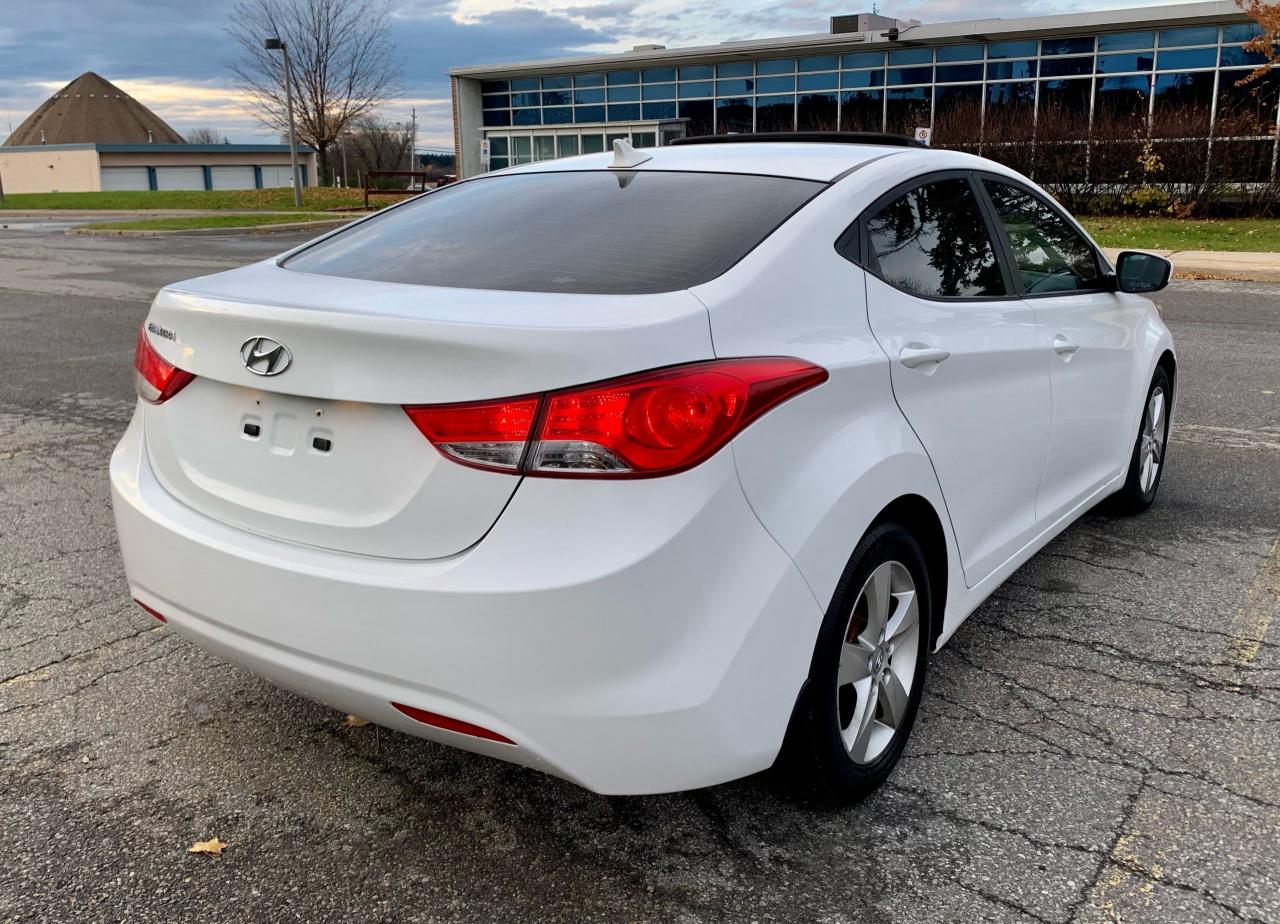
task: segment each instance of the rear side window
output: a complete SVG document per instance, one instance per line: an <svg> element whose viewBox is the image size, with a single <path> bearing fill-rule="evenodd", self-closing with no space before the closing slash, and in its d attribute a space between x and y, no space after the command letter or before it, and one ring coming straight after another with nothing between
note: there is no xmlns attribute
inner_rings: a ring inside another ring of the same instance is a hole
<svg viewBox="0 0 1280 924"><path fill-rule="evenodd" d="M1100 274L1093 250L1088 241L1053 208L1029 192L998 181L986 180L985 185L1009 241L1016 268L1028 295L1097 289Z"/></svg>
<svg viewBox="0 0 1280 924"><path fill-rule="evenodd" d="M703 283L723 273L825 185L791 178L712 173L584 171L517 174L491 177L447 187L335 235L289 258L283 265L290 270L344 277L435 286L564 293L637 294L679 290Z"/></svg>
<svg viewBox="0 0 1280 924"><path fill-rule="evenodd" d="M967 180L955 177L926 183L889 202L866 221L868 244L881 278L902 291L925 297L974 297L1006 295L1004 282L979 204Z"/></svg>

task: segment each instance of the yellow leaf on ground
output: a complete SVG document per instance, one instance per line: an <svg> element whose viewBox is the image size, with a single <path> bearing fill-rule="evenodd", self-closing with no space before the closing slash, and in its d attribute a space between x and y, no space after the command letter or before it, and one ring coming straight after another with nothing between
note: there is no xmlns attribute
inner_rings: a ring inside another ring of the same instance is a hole
<svg viewBox="0 0 1280 924"><path fill-rule="evenodd" d="M362 718L354 715L348 714L345 719L345 725L349 727L362 727L369 724L368 720Z"/></svg>
<svg viewBox="0 0 1280 924"><path fill-rule="evenodd" d="M220 840L218 836L206 841L199 841L195 843L188 849L188 853L195 853L213 855L220 855L228 845Z"/></svg>

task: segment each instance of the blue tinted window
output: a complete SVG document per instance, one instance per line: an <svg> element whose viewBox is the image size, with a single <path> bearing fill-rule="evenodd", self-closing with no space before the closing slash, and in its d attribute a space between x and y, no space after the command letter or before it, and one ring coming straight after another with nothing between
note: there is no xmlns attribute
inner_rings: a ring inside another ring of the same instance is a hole
<svg viewBox="0 0 1280 924"><path fill-rule="evenodd" d="M888 52L888 64L893 65L922 64L932 62L932 50L928 48L910 48Z"/></svg>
<svg viewBox="0 0 1280 924"><path fill-rule="evenodd" d="M988 45L988 59L996 59L1030 57L1035 56L1037 52L1035 41L1007 41L1005 42L993 42Z"/></svg>
<svg viewBox="0 0 1280 924"><path fill-rule="evenodd" d="M716 101L716 112L717 130L722 133L732 132L739 133L748 133L754 131L754 102L751 97L744 98L721 98Z"/></svg>
<svg viewBox="0 0 1280 924"><path fill-rule="evenodd" d="M983 65L979 63L936 67L936 82L943 83L981 81L983 77Z"/></svg>
<svg viewBox="0 0 1280 924"><path fill-rule="evenodd" d="M884 52L864 52L843 55L842 66L849 69L872 67L882 67L884 63Z"/></svg>
<svg viewBox="0 0 1280 924"><path fill-rule="evenodd" d="M752 93L753 81L748 79L741 79L737 80L716 80L716 94L722 96L739 95Z"/></svg>
<svg viewBox="0 0 1280 924"><path fill-rule="evenodd" d="M938 63L983 60L983 46L976 44L968 45L955 45L941 46L936 49L936 59Z"/></svg>
<svg viewBox="0 0 1280 924"><path fill-rule="evenodd" d="M1092 73L1094 63L1092 57L1070 57L1072 58L1048 59L1041 62L1041 76L1049 77L1071 76Z"/></svg>
<svg viewBox="0 0 1280 924"><path fill-rule="evenodd" d="M594 104L603 103L605 99L605 91L602 89L580 89L574 91L574 102L578 104Z"/></svg>
<svg viewBox="0 0 1280 924"><path fill-rule="evenodd" d="M609 103L639 101L640 97L640 88L637 86L628 86L618 87L610 86L607 91L607 99Z"/></svg>
<svg viewBox="0 0 1280 924"><path fill-rule="evenodd" d="M573 122L573 110L570 106L543 108L543 124L566 124Z"/></svg>
<svg viewBox="0 0 1280 924"><path fill-rule="evenodd" d="M654 83L671 82L675 80L675 67L666 67L664 68L650 68L643 71L642 75L644 83Z"/></svg>
<svg viewBox="0 0 1280 924"><path fill-rule="evenodd" d="M1240 66L1255 66L1263 64L1266 60L1265 55L1259 52L1248 51L1241 47L1223 47L1221 53L1221 66L1225 67Z"/></svg>
<svg viewBox="0 0 1280 924"><path fill-rule="evenodd" d="M572 95L571 91L565 90L556 90L542 92L542 105L547 106L559 106L572 104Z"/></svg>
<svg viewBox="0 0 1280 924"><path fill-rule="evenodd" d="M1218 27L1192 27L1161 31L1160 36L1160 47L1165 47L1216 44L1218 40Z"/></svg>
<svg viewBox="0 0 1280 924"><path fill-rule="evenodd" d="M580 74L575 77L574 84L576 88L593 87L600 87L604 86L604 74L594 73L596 74Z"/></svg>
<svg viewBox="0 0 1280 924"><path fill-rule="evenodd" d="M796 79L793 75L784 77L774 77L758 78L756 81L756 93L794 92Z"/></svg>
<svg viewBox="0 0 1280 924"><path fill-rule="evenodd" d="M511 91L536 91L541 89L541 83L539 78L521 78L510 81Z"/></svg>
<svg viewBox="0 0 1280 924"><path fill-rule="evenodd" d="M505 94L501 94L482 97L482 109L504 109L510 107L510 96Z"/></svg>
<svg viewBox="0 0 1280 924"><path fill-rule="evenodd" d="M1034 104L1035 94L1035 84L1031 82L1021 82L1019 83L997 83L989 84L987 88L987 101L990 106L1030 106Z"/></svg>
<svg viewBox="0 0 1280 924"><path fill-rule="evenodd" d="M605 107L602 105L598 106L581 106L575 107L575 112L574 121L578 123L597 122L601 122L605 121Z"/></svg>
<svg viewBox="0 0 1280 924"><path fill-rule="evenodd" d="M648 100L666 100L675 98L675 83L667 83L665 84L646 84L643 88L643 99Z"/></svg>
<svg viewBox="0 0 1280 924"><path fill-rule="evenodd" d="M1094 50L1094 37L1074 37L1070 38L1042 39L1042 55L1064 55L1089 53Z"/></svg>
<svg viewBox="0 0 1280 924"><path fill-rule="evenodd" d="M880 131L883 126L883 91L877 90L868 91L849 91L841 93L841 130L850 131Z"/></svg>
<svg viewBox="0 0 1280 924"><path fill-rule="evenodd" d="M629 84L639 83L639 71L633 70L626 71L619 71L609 72L607 76L608 85Z"/></svg>
<svg viewBox="0 0 1280 924"><path fill-rule="evenodd" d="M642 108L643 118L647 120L656 119L672 119L676 118L676 106L675 102L659 102L655 103L643 103Z"/></svg>
<svg viewBox="0 0 1280 924"><path fill-rule="evenodd" d="M509 110L504 109L502 110L492 110L483 112L483 124L486 126L505 126L510 124L511 115Z"/></svg>
<svg viewBox="0 0 1280 924"><path fill-rule="evenodd" d="M1037 60L1013 60L989 62L987 66L987 78L1000 80L1011 79L1033 78L1037 76Z"/></svg>
<svg viewBox="0 0 1280 924"><path fill-rule="evenodd" d="M734 78L749 77L753 76L754 70L752 62L733 62L720 64L716 66L716 74L717 78Z"/></svg>
<svg viewBox="0 0 1280 924"><path fill-rule="evenodd" d="M540 93L534 92L514 93L512 98L514 106L536 106L540 104Z"/></svg>
<svg viewBox="0 0 1280 924"><path fill-rule="evenodd" d="M804 74L799 75L797 83L800 90L819 90L836 89L838 86L839 74L835 72L830 73Z"/></svg>
<svg viewBox="0 0 1280 924"><path fill-rule="evenodd" d="M797 61L797 69L801 72L809 72L827 70L833 70L838 68L838 58L835 54L825 56L816 56L800 58Z"/></svg>
<svg viewBox="0 0 1280 924"><path fill-rule="evenodd" d="M1100 55L1097 60L1097 73L1119 73L1135 71L1152 71L1154 57L1153 53L1139 54Z"/></svg>
<svg viewBox="0 0 1280 924"><path fill-rule="evenodd" d="M1161 51L1158 56L1158 69L1163 70L1169 70L1214 67L1216 63L1217 49L1213 48L1201 48L1192 50L1172 51Z"/></svg>
<svg viewBox="0 0 1280 924"><path fill-rule="evenodd" d="M883 86L885 77L883 68L879 70L869 70L846 72L841 75L841 86L846 88L873 87Z"/></svg>
<svg viewBox="0 0 1280 924"><path fill-rule="evenodd" d="M1223 27L1222 39L1223 43L1241 43L1249 41L1261 35L1263 30L1257 23L1241 23Z"/></svg>
<svg viewBox="0 0 1280 924"><path fill-rule="evenodd" d="M887 71L887 81L889 85L894 85L928 83L932 81L932 67L914 67L912 68L892 68Z"/></svg>
<svg viewBox="0 0 1280 924"><path fill-rule="evenodd" d="M679 96L681 99L697 97L709 97L713 95L713 84L709 81L701 82L681 83L678 88Z"/></svg>
<svg viewBox="0 0 1280 924"><path fill-rule="evenodd" d="M756 67L757 76L785 74L795 73L795 59L787 58L789 59L777 59L757 62Z"/></svg>
<svg viewBox="0 0 1280 924"><path fill-rule="evenodd" d="M542 78L542 90L555 90L568 89L572 87L572 80L571 76L565 75L558 75L554 76L546 76Z"/></svg>
<svg viewBox="0 0 1280 924"><path fill-rule="evenodd" d="M1153 32L1130 32L1102 35L1098 37L1098 48L1099 52L1138 49L1146 49L1154 47L1155 36Z"/></svg>
<svg viewBox="0 0 1280 924"><path fill-rule="evenodd" d="M632 103L630 104L609 104L608 109L607 120L611 122L618 121L631 121L640 119L640 104Z"/></svg>
<svg viewBox="0 0 1280 924"><path fill-rule="evenodd" d="M837 95L833 93L811 93L802 95L798 99L796 118L798 131L830 131L838 128L838 108Z"/></svg>
<svg viewBox="0 0 1280 924"><path fill-rule="evenodd" d="M540 109L532 108L534 109L515 109L513 115L513 124L518 125L536 125L540 124Z"/></svg>
<svg viewBox="0 0 1280 924"><path fill-rule="evenodd" d="M487 80L481 82L481 92L486 94L488 93L507 92L509 88L508 80Z"/></svg>
<svg viewBox="0 0 1280 924"><path fill-rule="evenodd" d="M793 131L795 127L795 96L770 96L760 98L757 103L756 116L756 130L760 132L777 131Z"/></svg>
<svg viewBox="0 0 1280 924"><path fill-rule="evenodd" d="M681 81L692 80L708 80L712 78L713 74L713 69L711 65L696 65L694 66L687 66L679 68L679 77Z"/></svg>

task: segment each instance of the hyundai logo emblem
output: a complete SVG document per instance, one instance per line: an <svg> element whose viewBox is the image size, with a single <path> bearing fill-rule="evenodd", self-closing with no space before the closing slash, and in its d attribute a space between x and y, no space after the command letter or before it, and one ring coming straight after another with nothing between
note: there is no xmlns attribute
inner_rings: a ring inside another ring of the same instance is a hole
<svg viewBox="0 0 1280 924"><path fill-rule="evenodd" d="M259 336L250 338L243 343L240 352L242 362L249 371L257 375L268 376L281 374L291 366L292 354L283 344L271 338Z"/></svg>

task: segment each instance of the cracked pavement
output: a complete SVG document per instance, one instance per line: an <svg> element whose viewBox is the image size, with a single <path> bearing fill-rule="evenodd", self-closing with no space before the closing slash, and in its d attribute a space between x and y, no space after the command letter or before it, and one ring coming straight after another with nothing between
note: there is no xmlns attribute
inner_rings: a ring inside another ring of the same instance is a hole
<svg viewBox="0 0 1280 924"><path fill-rule="evenodd" d="M795 801L766 774L700 792L644 798L601 798L549 777L369 726L347 727L340 716L216 660L157 624L131 604L114 538L107 490L106 461L133 408L131 358L135 333L159 285L267 256L301 239L293 236L115 239L0 230L0 756L0 921L340 921L551 920L905 922L1280 922L1280 360L1280 285L1178 281L1159 297L1179 344L1181 395L1160 499L1146 515L1126 521L1090 514L1027 564L972 617L933 662L918 725L903 762L882 792L856 807L837 811ZM188 855L188 845L216 835L231 846L220 858Z"/></svg>

